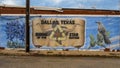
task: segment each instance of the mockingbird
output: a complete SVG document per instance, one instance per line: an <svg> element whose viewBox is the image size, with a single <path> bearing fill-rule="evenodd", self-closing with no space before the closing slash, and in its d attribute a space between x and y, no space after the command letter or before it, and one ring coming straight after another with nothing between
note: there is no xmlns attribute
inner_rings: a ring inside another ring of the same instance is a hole
<svg viewBox="0 0 120 68"><path fill-rule="evenodd" d="M107 44L111 44L111 42L108 36L107 37L107 32L105 28L101 22L96 22L98 25L98 29L99 33L103 36L105 44L106 43Z"/></svg>

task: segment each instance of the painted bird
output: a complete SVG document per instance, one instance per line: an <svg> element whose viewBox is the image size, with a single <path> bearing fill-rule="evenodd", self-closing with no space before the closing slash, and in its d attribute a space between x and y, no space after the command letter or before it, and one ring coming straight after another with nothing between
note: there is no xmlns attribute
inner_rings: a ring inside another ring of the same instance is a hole
<svg viewBox="0 0 120 68"><path fill-rule="evenodd" d="M106 43L107 44L111 44L111 42L107 34L107 32L104 26L101 22L96 22L98 25L98 29L99 33L103 36L105 44Z"/></svg>

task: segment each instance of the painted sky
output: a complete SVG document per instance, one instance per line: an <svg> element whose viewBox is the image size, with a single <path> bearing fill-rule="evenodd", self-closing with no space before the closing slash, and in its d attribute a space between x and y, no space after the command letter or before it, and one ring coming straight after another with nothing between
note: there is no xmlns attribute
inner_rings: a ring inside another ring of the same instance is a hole
<svg viewBox="0 0 120 68"><path fill-rule="evenodd" d="M87 9L93 9L94 8L99 9L103 9L116 10L120 10L120 0L30 0L31 2L31 6L44 6L53 7L68 8L81 8L84 9L82 8ZM21 6L25 5L25 1L27 0L0 0L0 4L16 5L23 5Z"/></svg>

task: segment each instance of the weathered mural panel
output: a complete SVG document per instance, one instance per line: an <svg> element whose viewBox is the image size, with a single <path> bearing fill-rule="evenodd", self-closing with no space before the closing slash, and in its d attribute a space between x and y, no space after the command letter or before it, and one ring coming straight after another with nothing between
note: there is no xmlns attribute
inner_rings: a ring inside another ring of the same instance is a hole
<svg viewBox="0 0 120 68"><path fill-rule="evenodd" d="M84 45L84 41L85 29L85 21L81 19L78 18L74 19L70 19L66 18L68 19L63 18L59 19L61 18L37 18L35 19L33 19L33 26L32 24L33 30L32 28L33 32L32 30L33 34L33 42L36 47L41 47L46 45L47 46L55 47L58 46L71 46L69 45L76 47L80 47Z"/></svg>
<svg viewBox="0 0 120 68"><path fill-rule="evenodd" d="M78 49L83 50L88 50L90 49L95 50L99 50L108 48L112 50L115 49L120 49L120 17L118 16L99 16L95 15L93 16L89 16L85 15L87 16L45 16L39 17L35 16L31 16L31 22L30 27L31 25L31 31L30 33L31 37L30 41L31 45L31 49L33 48L37 48L41 49L38 47L45 48L51 47L54 48L64 48L75 49L75 47L81 47ZM25 46L25 17L23 16L0 16L0 47L11 48L24 48ZM71 24L64 25L66 24L61 24L61 20L74 20L75 22L73 25ZM45 24L42 22L40 21L46 21L44 20L51 21L51 23L47 23ZM54 22L57 18L58 24L53 24L53 20ZM75 24L80 24L75 27L74 28ZM73 28L73 32L69 32L69 30L72 30ZM71 40L70 37L72 38L75 38ZM82 21L80 22L76 22L77 21ZM75 40L77 40L78 41L73 41ZM79 39L75 39L76 38L78 38ZM44 33L46 34L43 34ZM76 35L73 35L74 34ZM65 40L66 39L68 40Z"/></svg>

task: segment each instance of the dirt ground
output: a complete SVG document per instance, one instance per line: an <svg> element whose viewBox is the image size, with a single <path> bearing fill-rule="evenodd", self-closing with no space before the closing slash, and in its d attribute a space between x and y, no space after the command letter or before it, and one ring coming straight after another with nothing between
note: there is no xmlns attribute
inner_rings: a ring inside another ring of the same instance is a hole
<svg viewBox="0 0 120 68"><path fill-rule="evenodd" d="M118 58L104 58L88 57L42 57L36 56L38 57L32 56L0 56L0 68L120 68L120 59Z"/></svg>
<svg viewBox="0 0 120 68"><path fill-rule="evenodd" d="M56 50L50 51L44 51L36 50L32 50L28 53L25 52L25 50L18 50L14 49L16 50L0 50L0 55L16 56L71 56L69 57L74 56L79 56L77 57L81 56L79 57L84 56L86 56L89 57L87 56L91 57L89 56L96 57L115 57L120 58L120 52L111 52L97 51L54 51Z"/></svg>

